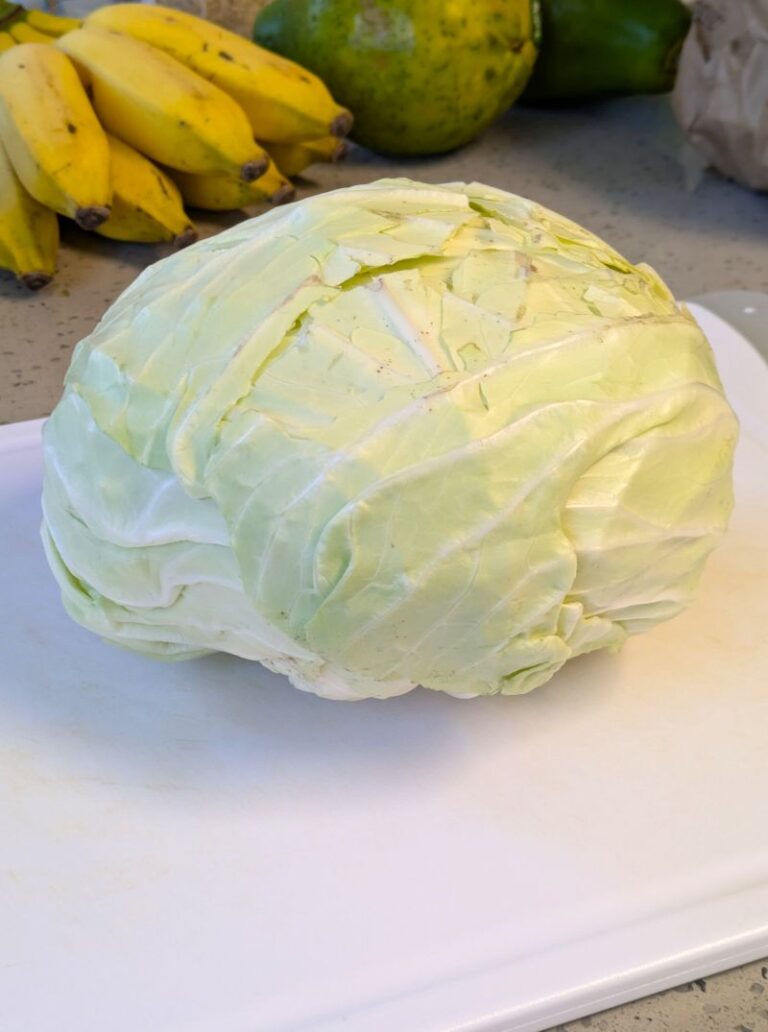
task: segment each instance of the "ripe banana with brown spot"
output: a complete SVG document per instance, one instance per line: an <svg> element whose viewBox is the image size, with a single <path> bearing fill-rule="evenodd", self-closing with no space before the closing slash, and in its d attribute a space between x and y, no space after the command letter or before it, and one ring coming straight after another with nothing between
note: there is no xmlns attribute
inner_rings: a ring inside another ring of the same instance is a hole
<svg viewBox="0 0 768 1032"><path fill-rule="evenodd" d="M115 240L146 243L173 242L178 246L185 246L197 239L197 234L183 208L182 199L178 188L168 175L158 168L148 159L124 142L108 134L110 150L113 191L112 210L110 216L97 230L99 234Z"/></svg>
<svg viewBox="0 0 768 1032"><path fill-rule="evenodd" d="M167 54L140 40L91 24L62 36L56 43L74 62L90 91L95 109L105 128L152 159L167 166L191 173L229 172L251 182L263 173L269 162L264 150L254 141L248 120L240 107L230 96Z"/></svg>
<svg viewBox="0 0 768 1032"><path fill-rule="evenodd" d="M267 143L266 148L270 156L283 172L290 177L297 175L313 164L320 162L337 162L344 159L348 151L348 145L346 141L332 137L325 137L321 139L299 143L287 144Z"/></svg>
<svg viewBox="0 0 768 1032"><path fill-rule="evenodd" d="M274 205L285 203L295 197L295 189L288 179L281 173L274 163L270 163L266 173L256 181L248 184L228 174L194 175L176 172L172 173L186 203L190 206L215 211L234 210L268 202Z"/></svg>
<svg viewBox="0 0 768 1032"><path fill-rule="evenodd" d="M42 204L74 219L83 229L93 229L108 217L111 198L108 143L73 65L65 55L50 44L22 43L0 54L0 134L14 170L29 194Z"/></svg>
<svg viewBox="0 0 768 1032"><path fill-rule="evenodd" d="M54 212L31 197L24 188L15 173L4 149L0 143L0 267L10 270L28 288L34 290L45 286L51 279L55 272L59 236L58 221Z"/></svg>
<svg viewBox="0 0 768 1032"><path fill-rule="evenodd" d="M330 135L343 137L351 130L353 118L349 111L336 103L322 80L306 69L238 35L194 15L157 4L119 3L98 8L87 17L86 25L100 26L126 33L165 52L225 91L239 103L249 119L254 135L260 140L279 142L296 142Z"/></svg>

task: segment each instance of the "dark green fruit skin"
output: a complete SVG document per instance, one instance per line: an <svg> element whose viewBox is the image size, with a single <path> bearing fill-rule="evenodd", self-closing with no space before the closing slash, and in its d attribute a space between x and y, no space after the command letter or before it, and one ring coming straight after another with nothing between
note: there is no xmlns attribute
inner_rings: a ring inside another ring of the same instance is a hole
<svg viewBox="0 0 768 1032"><path fill-rule="evenodd" d="M541 51L532 76L522 98L523 102L545 102L670 91L673 87L679 53L691 22L690 11L678 0L541 0L542 30Z"/></svg>
<svg viewBox="0 0 768 1032"><path fill-rule="evenodd" d="M256 42L300 63L322 77L337 100L352 110L355 118L353 138L365 146L384 153L418 155L446 152L467 143L509 106L524 88L536 55L531 0L275 0L260 13L253 30Z"/></svg>

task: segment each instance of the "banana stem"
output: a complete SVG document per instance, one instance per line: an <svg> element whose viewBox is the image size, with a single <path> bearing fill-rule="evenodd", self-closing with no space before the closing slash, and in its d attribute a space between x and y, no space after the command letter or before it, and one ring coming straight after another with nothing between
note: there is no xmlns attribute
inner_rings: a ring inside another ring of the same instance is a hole
<svg viewBox="0 0 768 1032"><path fill-rule="evenodd" d="M330 159L332 163L336 163L342 161L347 157L349 150L349 145L345 139L339 139L338 143L332 154Z"/></svg>
<svg viewBox="0 0 768 1032"><path fill-rule="evenodd" d="M295 197L296 191L294 186L290 183L286 183L281 186L272 194L268 198L270 204L277 206L292 201Z"/></svg>
<svg viewBox="0 0 768 1032"><path fill-rule="evenodd" d="M174 249L182 249L196 242L199 235L196 229L190 225L181 233L174 238L173 243Z"/></svg>
<svg viewBox="0 0 768 1032"><path fill-rule="evenodd" d="M28 289L32 291L38 290L49 284L52 280L52 276L42 272L32 272L21 275L19 278L20 282Z"/></svg>
<svg viewBox="0 0 768 1032"><path fill-rule="evenodd" d="M110 208L106 206L92 206L90 207L82 207L77 210L74 216L74 220L78 226L85 230L90 231L94 230L109 218L110 212Z"/></svg>
<svg viewBox="0 0 768 1032"><path fill-rule="evenodd" d="M243 165L240 171L240 175L243 180L247 182L251 182L261 177L266 172L269 163L267 158L258 158L247 162Z"/></svg>
<svg viewBox="0 0 768 1032"><path fill-rule="evenodd" d="M347 136L351 130L354 122L353 115L348 111L344 111L334 118L330 126L330 135L336 137L342 138Z"/></svg>

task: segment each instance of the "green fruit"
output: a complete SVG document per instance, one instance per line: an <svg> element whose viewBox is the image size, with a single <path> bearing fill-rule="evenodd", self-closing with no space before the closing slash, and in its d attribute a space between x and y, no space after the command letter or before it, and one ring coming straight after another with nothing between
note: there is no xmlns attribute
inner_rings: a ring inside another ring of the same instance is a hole
<svg viewBox="0 0 768 1032"><path fill-rule="evenodd" d="M260 13L253 32L257 42L317 72L340 102L351 109L355 115L354 139L377 151L404 154L427 154L445 152L467 143L504 111L522 91L536 59L536 0L275 0Z"/></svg>
<svg viewBox="0 0 768 1032"><path fill-rule="evenodd" d="M522 99L530 102L584 99L603 96L666 92L673 88L679 54L691 21L690 12L680 0L541 0L542 46L534 71Z"/></svg>

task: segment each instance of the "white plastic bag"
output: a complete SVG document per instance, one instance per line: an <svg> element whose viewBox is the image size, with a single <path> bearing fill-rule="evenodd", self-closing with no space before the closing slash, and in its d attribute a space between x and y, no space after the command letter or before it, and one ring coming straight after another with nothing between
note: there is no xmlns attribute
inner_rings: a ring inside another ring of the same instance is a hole
<svg viewBox="0 0 768 1032"><path fill-rule="evenodd" d="M724 175L756 189L768 190L768 0L699 0L694 6L694 20L682 51L673 99L676 116L688 139L710 164Z"/></svg>

